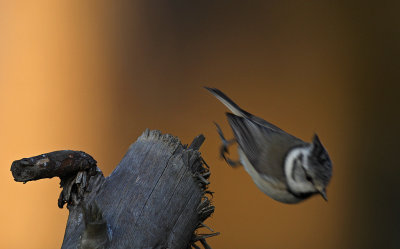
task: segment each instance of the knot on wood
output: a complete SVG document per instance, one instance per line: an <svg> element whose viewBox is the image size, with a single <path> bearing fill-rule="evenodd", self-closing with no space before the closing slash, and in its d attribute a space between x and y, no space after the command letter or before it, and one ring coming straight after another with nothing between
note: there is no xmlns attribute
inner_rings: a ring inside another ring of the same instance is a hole
<svg viewBox="0 0 400 249"><path fill-rule="evenodd" d="M95 201L90 204L86 205L81 205L83 214L85 228L83 232L77 248L80 249L94 249L92 248L101 249L105 249L109 248L109 244L112 236L110 230L106 221L103 217L102 210L98 206Z"/></svg>

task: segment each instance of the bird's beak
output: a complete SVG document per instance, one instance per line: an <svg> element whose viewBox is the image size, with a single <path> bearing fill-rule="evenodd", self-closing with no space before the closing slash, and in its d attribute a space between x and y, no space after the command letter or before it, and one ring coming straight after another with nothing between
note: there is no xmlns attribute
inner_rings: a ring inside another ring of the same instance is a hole
<svg viewBox="0 0 400 249"><path fill-rule="evenodd" d="M325 201L328 201L327 195L325 189L324 188L320 188L318 187L316 188Z"/></svg>

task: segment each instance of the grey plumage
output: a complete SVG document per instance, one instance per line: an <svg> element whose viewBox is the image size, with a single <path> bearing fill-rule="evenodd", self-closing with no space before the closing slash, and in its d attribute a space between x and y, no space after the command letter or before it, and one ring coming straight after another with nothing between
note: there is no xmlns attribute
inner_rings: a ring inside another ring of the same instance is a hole
<svg viewBox="0 0 400 249"><path fill-rule="evenodd" d="M237 116L228 112L227 114L228 121L233 131L237 142L244 153L257 172L266 176L273 176L280 181L285 182L285 176L283 166L285 155L289 149L295 146L305 146L306 143L282 131L273 130L266 126L263 126L249 119ZM274 144L277 146L266 146L266 144ZM260 167L263 165L269 165L269 167Z"/></svg>
<svg viewBox="0 0 400 249"><path fill-rule="evenodd" d="M239 146L238 150L240 158L240 163L245 166L246 171L250 174L258 187L265 193L274 199L282 202L291 203L295 203L303 200L313 194L320 192L326 199L325 188L331 177L331 163L329 156L319 140L318 136L314 136L313 143L307 143L283 130L267 121L253 115L242 109L221 91L216 88L205 88L230 109L231 113L226 114L230 125L233 131L235 139ZM227 151L226 141L222 151ZM220 131L221 138L223 138L222 131Z"/></svg>

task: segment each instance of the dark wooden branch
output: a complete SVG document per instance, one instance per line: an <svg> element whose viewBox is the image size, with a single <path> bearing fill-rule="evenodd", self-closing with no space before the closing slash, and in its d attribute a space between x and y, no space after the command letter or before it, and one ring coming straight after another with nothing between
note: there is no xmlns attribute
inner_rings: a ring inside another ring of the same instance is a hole
<svg viewBox="0 0 400 249"><path fill-rule="evenodd" d="M84 195L89 184L91 177L96 182L100 181L104 178L101 170L97 168L96 163L97 163L91 156L84 152L78 151L65 150L63 151L57 151L40 155L34 157L17 160L12 163L11 170L15 181L27 183L25 182L58 176L61 180L60 184L63 189L58 200L58 205L61 209L66 202L72 205L77 205ZM96 186L94 183L92 186Z"/></svg>
<svg viewBox="0 0 400 249"><path fill-rule="evenodd" d="M206 248L210 248L204 239L219 234L217 233L196 235L195 230L199 227L207 227L203 222L213 213L214 209L207 195L213 193L208 190L210 173L198 150L204 141L204 135L197 136L189 147L182 145L178 138L155 131L146 130L130 148L120 163L110 176L105 178L96 165L96 161L86 153L77 151L57 151L30 158L26 158L13 162L11 170L16 181L24 182L57 176L61 179L62 190L59 200L59 208L66 203L70 212L62 248L82 248L187 248L191 246L198 248L194 243L198 242Z"/></svg>
<svg viewBox="0 0 400 249"><path fill-rule="evenodd" d="M72 174L75 174L80 171L84 171L92 168L96 168L96 161L89 155L81 151L63 150L65 151L57 151L40 155L34 157L17 160L12 163L11 170L15 181L20 182L26 182L46 178L58 177L63 178Z"/></svg>

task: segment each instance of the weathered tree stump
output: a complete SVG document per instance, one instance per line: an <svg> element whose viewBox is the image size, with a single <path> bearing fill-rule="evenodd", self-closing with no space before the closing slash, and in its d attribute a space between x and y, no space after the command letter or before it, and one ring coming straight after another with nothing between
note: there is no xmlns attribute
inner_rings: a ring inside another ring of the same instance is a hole
<svg viewBox="0 0 400 249"><path fill-rule="evenodd" d="M63 189L57 202L61 209L66 202L69 210L69 216L63 242L62 249L89 248L182 248L199 247L194 243L199 240L205 248L209 248L204 238L218 234L196 234L196 229L204 226L203 221L213 213L214 209L210 202L207 194L212 194L207 189L210 173L198 150L204 141L204 135L197 136L189 147L182 145L178 138L156 131L146 130L130 148L122 160L109 177L104 177L95 160L89 155L83 152L75 151L58 151L14 161L11 168L15 181L24 182L57 176L61 179L60 185Z"/></svg>

